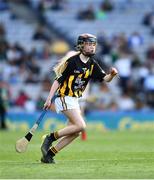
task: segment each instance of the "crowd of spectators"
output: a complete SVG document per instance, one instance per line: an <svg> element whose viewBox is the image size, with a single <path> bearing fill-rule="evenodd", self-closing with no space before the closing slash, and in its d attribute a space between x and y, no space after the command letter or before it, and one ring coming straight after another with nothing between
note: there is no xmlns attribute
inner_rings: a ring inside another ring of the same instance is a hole
<svg viewBox="0 0 154 180"><path fill-rule="evenodd" d="M128 38L124 33L120 34L114 36L109 38L105 32L98 33L98 46L99 50L98 54L102 57L104 57L102 62L106 64L107 68L114 66L118 69L119 73L119 79L115 79L115 85L107 88L107 85L100 85L98 90L96 88L92 89L93 94L90 95L93 97L94 102L97 98L97 103L89 102L92 109L112 109L131 110L135 109L146 110L154 108L154 86L153 88L154 82L154 59L153 55L154 51L154 44L149 44L148 48L144 50L144 56L140 56L138 51L144 43L144 39L139 32L133 32ZM97 90L99 93L96 93Z"/></svg>
<svg viewBox="0 0 154 180"><path fill-rule="evenodd" d="M107 13L112 12L113 9L114 11L114 6L111 0L104 0L100 5L98 10L95 10L92 4L90 4L87 8L82 10L83 9L80 9L77 15L77 19L82 20L89 20L89 21L91 20L100 19L104 18Z"/></svg>
<svg viewBox="0 0 154 180"><path fill-rule="evenodd" d="M148 48L144 50L144 55L142 58L139 53L140 48L144 45L144 40L143 35L136 31L128 36L124 33L108 36L107 32L102 31L97 34L98 40L98 56L104 58L100 63L108 72L109 67L114 66L119 70L119 78L115 78L112 84L99 84L93 81L90 86L89 97L87 100L87 111L92 110L113 110L111 111L120 110L148 110L154 108L154 44L149 44ZM40 49L33 48L27 52L25 48L19 42L12 44L6 39L7 31L2 22L0 25L0 61L1 65L0 70L0 79L9 85L6 87L11 90L9 101L10 108L16 107L20 109L24 109L29 111L33 111L37 109L41 109L45 100L54 76L51 75L51 72L42 75L42 68L43 64L52 64L53 59L58 59L70 49L68 44L63 40L59 40L54 43L53 40L46 30L45 25L39 24L36 28L35 32L32 37L32 41L38 41L39 45L40 40L44 42ZM47 5L53 10L62 10L64 7L64 1L51 1L47 0L45 1L39 0L38 2L34 1L27 1L31 5L41 12L41 5L44 9ZM24 86L28 86L29 84L41 86L41 90L36 99L29 95L30 93L25 90ZM93 13L93 7L89 5L86 13L83 11L78 14L78 19L96 19L95 13ZM101 4L100 8L102 12L110 12L114 10L114 6L110 1L106 0ZM11 97L12 92L11 88L22 83L22 87L16 97ZM5 7L8 10L7 2L4 9L4 1L1 1L0 6L0 10L4 11ZM153 21L144 16L144 24L149 26L151 21Z"/></svg>

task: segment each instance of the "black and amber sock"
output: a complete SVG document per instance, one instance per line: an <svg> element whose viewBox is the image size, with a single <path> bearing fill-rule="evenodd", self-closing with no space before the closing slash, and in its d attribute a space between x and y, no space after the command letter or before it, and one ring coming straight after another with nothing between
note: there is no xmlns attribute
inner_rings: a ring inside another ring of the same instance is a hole
<svg viewBox="0 0 154 180"><path fill-rule="evenodd" d="M58 153L58 151L55 147L52 147L48 150L48 154L53 157Z"/></svg>
<svg viewBox="0 0 154 180"><path fill-rule="evenodd" d="M50 137L52 141L56 141L59 137L58 136L58 132L57 131L52 133L48 136Z"/></svg>

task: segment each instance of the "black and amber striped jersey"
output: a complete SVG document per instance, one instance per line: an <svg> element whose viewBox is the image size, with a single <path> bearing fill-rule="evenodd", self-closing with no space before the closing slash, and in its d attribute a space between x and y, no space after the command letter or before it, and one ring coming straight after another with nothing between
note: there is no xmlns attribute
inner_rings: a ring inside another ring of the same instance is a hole
<svg viewBox="0 0 154 180"><path fill-rule="evenodd" d="M94 79L99 81L103 81L103 79L106 74L95 60L95 59L91 57L85 64L80 58L79 55L75 55L67 60L66 64L67 64L65 69L61 75L60 77L56 78L60 85L57 91L57 96L62 97L64 96L81 97L83 92L85 89L90 79Z"/></svg>

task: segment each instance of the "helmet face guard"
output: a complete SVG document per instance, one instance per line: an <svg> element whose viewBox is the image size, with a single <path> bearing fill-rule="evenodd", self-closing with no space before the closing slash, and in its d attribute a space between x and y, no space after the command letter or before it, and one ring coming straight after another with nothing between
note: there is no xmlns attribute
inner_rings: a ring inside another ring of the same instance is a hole
<svg viewBox="0 0 154 180"><path fill-rule="evenodd" d="M88 52L84 52L83 50L84 46L84 44L89 42L90 43L95 43L96 45L97 41L97 40L95 36L90 34L81 34L78 38L77 42L76 49L86 56L90 56L89 57L94 55L95 53Z"/></svg>

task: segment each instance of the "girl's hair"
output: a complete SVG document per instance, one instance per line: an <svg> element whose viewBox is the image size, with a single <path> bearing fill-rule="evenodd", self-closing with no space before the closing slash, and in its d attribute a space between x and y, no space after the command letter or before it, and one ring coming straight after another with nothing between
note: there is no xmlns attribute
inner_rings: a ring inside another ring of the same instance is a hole
<svg viewBox="0 0 154 180"><path fill-rule="evenodd" d="M76 55L80 54L80 51L69 51L64 57L60 59L58 64L54 67L54 70L56 74L57 78L61 76L61 75L65 69L67 65L68 62L67 61L68 59Z"/></svg>

